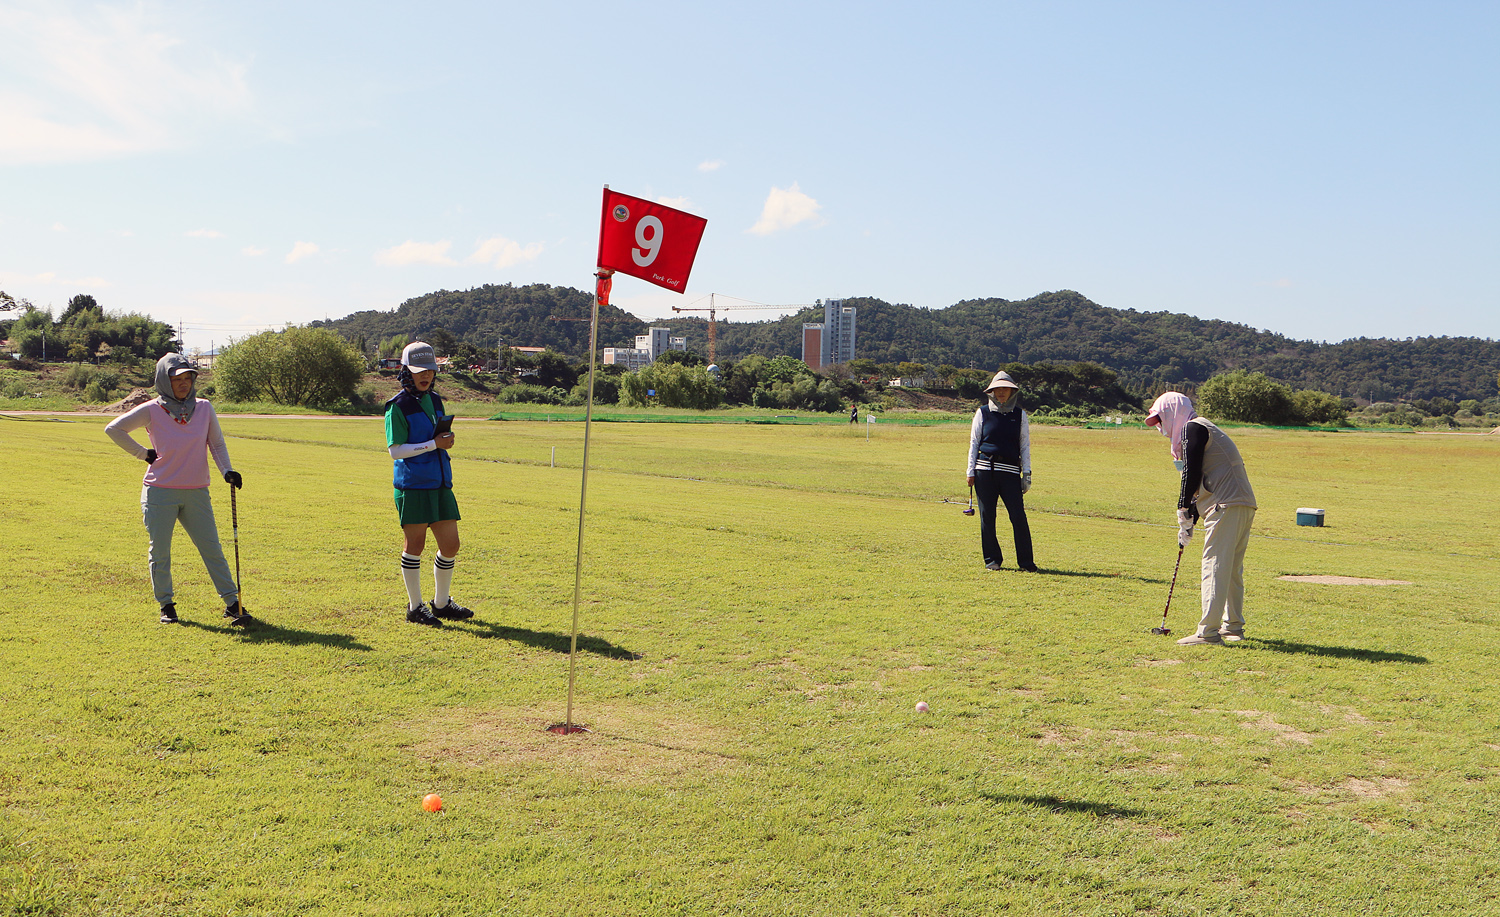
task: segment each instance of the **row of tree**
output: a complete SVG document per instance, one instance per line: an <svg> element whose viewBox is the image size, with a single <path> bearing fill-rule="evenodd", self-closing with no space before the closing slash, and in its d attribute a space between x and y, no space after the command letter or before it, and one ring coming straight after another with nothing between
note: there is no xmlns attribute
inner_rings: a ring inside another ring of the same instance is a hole
<svg viewBox="0 0 1500 917"><path fill-rule="evenodd" d="M163 354L181 347L172 326L137 313L106 313L93 296L83 294L72 297L63 313L55 319L50 309L40 309L0 292L0 304L8 307L5 314L17 314L14 318L0 319L0 338L8 338L14 351L25 358L93 362L133 363L139 360L156 360Z"/></svg>

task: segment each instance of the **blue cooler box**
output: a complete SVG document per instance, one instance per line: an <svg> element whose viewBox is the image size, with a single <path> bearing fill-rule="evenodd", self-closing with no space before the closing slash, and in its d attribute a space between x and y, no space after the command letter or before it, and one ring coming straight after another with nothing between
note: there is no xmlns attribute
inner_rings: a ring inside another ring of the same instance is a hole
<svg viewBox="0 0 1500 917"><path fill-rule="evenodd" d="M1296 524L1300 526L1309 526L1322 527L1324 523L1324 510L1315 508L1298 508L1296 511Z"/></svg>

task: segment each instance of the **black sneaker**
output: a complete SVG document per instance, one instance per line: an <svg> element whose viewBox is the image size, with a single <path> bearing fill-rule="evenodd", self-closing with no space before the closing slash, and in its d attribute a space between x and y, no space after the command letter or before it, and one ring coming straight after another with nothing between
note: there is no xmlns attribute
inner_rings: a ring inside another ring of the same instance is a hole
<svg viewBox="0 0 1500 917"><path fill-rule="evenodd" d="M163 624L175 624L179 622L174 603L168 603L161 606L159 622Z"/></svg>
<svg viewBox="0 0 1500 917"><path fill-rule="evenodd" d="M243 608L237 600L233 605L225 609L224 617L228 619L229 626L246 627L255 621Z"/></svg>
<svg viewBox="0 0 1500 917"><path fill-rule="evenodd" d="M443 608L434 608L432 612L436 617L451 620L466 620L475 616L473 611L454 602L450 597L448 604Z"/></svg>
<svg viewBox="0 0 1500 917"><path fill-rule="evenodd" d="M428 606L424 603L413 609L409 609L406 614L406 620L410 623L432 626L441 626L441 621L428 611Z"/></svg>

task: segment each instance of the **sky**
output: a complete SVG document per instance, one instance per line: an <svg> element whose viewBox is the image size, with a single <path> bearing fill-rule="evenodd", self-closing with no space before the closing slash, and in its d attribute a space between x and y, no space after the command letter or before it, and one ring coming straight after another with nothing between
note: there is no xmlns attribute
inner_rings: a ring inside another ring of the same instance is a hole
<svg viewBox="0 0 1500 917"><path fill-rule="evenodd" d="M644 319L671 319L673 306L788 305L861 295L935 309L973 298L1024 299L1046 291L1073 289L1104 306L1223 319L1305 340L1442 335L1500 338L1500 5L1492 2L1139 2L700 3L322 2L97 2L0 0L0 290L58 313L81 292L112 312L140 312L184 328L189 351L275 327L384 309L436 290L532 282L591 289L603 186L695 213L709 221L685 294L617 277L613 302ZM779 309L719 312L734 321L767 320Z"/></svg>

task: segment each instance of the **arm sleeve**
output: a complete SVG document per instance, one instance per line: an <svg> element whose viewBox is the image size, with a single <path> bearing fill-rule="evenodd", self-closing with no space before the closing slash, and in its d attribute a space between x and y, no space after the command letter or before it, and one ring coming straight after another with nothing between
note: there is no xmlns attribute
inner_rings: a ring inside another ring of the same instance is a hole
<svg viewBox="0 0 1500 917"><path fill-rule="evenodd" d="M437 448L434 440L414 444L405 442L410 430L404 414L393 404L387 406L386 421L386 435L389 455L395 460L407 459Z"/></svg>
<svg viewBox="0 0 1500 917"><path fill-rule="evenodd" d="M1182 509L1190 507L1201 485L1205 451L1209 436L1208 431L1200 424L1188 423L1185 430L1186 445L1184 452L1184 469L1182 473L1182 487L1179 497L1178 508Z"/></svg>
<svg viewBox="0 0 1500 917"><path fill-rule="evenodd" d="M1021 415L1020 436L1021 470L1023 474L1031 474L1031 463L1029 433L1029 415L1023 410Z"/></svg>
<svg viewBox="0 0 1500 917"><path fill-rule="evenodd" d="M971 433L967 464L966 477L974 475L980 440L982 433L982 417L981 410L976 410L971 427Z"/></svg>
<svg viewBox="0 0 1500 917"><path fill-rule="evenodd" d="M197 410L208 410L210 415L209 426L207 437L207 448L220 472L221 476L233 470L225 439L216 415L210 403L200 400L197 406Z"/></svg>
<svg viewBox="0 0 1500 917"><path fill-rule="evenodd" d="M130 432L147 426L150 408L156 402L152 401L140 405L110 422L105 429L106 434L123 450L137 459L144 461L147 453L147 448L142 446L131 436Z"/></svg>
<svg viewBox="0 0 1500 917"><path fill-rule="evenodd" d="M397 460L410 458L423 453L432 451L437 448L433 439L423 443L415 444L393 444L388 447L388 451L392 458Z"/></svg>

